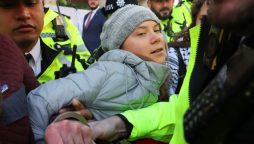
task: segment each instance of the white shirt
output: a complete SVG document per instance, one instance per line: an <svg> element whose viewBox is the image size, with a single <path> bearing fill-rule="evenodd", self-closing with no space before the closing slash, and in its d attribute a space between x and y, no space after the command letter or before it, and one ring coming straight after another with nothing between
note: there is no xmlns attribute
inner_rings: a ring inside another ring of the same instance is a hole
<svg viewBox="0 0 254 144"><path fill-rule="evenodd" d="M41 71L41 62L42 58L41 49L40 40L39 38L36 44L29 53L31 54L32 55L32 59L30 61L29 59L29 64L31 68L32 68L35 75L36 77ZM24 53L27 54L28 54L28 53Z"/></svg>

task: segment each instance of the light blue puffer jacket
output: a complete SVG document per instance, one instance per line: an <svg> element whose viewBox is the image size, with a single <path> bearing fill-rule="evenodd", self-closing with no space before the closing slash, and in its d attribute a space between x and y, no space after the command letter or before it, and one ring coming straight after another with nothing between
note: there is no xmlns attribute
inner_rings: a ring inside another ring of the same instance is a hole
<svg viewBox="0 0 254 144"><path fill-rule="evenodd" d="M158 98L160 86L162 85L169 73L168 69L166 66L153 62L144 61L132 53L123 50L115 49L117 50L112 50L106 53L95 63L86 70L82 72L71 74L67 77L47 82L29 93L28 98L28 111L36 141L43 141L45 129L49 123L49 119L53 114L57 113L59 109L70 104L72 99L75 98L79 99L88 109L93 115L95 119L99 120L127 110L140 108L148 106L156 102Z"/></svg>

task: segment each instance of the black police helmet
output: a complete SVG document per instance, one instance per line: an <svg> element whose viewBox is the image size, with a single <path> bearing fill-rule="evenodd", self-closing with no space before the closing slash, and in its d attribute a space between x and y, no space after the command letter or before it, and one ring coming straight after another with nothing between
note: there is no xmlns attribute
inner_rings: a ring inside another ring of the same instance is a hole
<svg viewBox="0 0 254 144"><path fill-rule="evenodd" d="M128 4L131 4L138 5L138 0L106 0L106 4L105 5L102 9L102 13L106 16L109 16L107 15L111 14L118 9Z"/></svg>

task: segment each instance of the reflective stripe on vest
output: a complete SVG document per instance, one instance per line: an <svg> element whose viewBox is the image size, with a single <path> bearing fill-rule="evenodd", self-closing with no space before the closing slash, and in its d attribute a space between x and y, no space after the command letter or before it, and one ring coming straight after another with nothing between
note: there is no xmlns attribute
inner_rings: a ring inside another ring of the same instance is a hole
<svg viewBox="0 0 254 144"><path fill-rule="evenodd" d="M56 41L56 36L55 31L53 28L53 22L52 22L55 18L59 16L59 14L54 11L49 9L45 15L44 18L44 26L40 37L43 42L44 43L50 48L56 51L60 50L54 47L57 45L64 46L70 46L71 50L76 44L77 48L77 55L79 55L81 59L87 60L89 56L90 58L90 53L85 46L82 38L78 30L75 26L71 21L71 20L66 17L64 17L65 23L64 22L65 27L65 31L67 35L70 39L65 40L61 41ZM71 63L72 57L72 55L66 55L62 52L61 51L53 61L41 75L37 78L40 83L42 83L46 82L50 80L54 80L55 78L55 71L59 71L63 64L67 64ZM75 65L77 71L80 71L84 70L81 64L81 63L76 60Z"/></svg>
<svg viewBox="0 0 254 144"><path fill-rule="evenodd" d="M71 21L71 20L66 17L64 17L65 23L64 22L65 27L65 31L69 39L65 41L61 41L55 42L54 39L56 38L55 31L53 28L53 26L52 22L55 18L59 16L59 14L49 9L45 15L44 18L44 27L41 34L41 38L44 43L49 47L54 50L55 50L55 44L57 43L60 45L65 45L70 44L70 46L72 49L74 45L77 45L77 54L84 56L83 58L87 60L90 55L90 53L85 46L82 38L78 30L75 26Z"/></svg>
<svg viewBox="0 0 254 144"><path fill-rule="evenodd" d="M60 70L60 68L64 65L62 64L67 64L67 66L71 66L72 55L64 55L62 50L54 60L43 73L43 74L40 75L37 79L40 83L44 83L48 81L56 79L55 78L55 72ZM82 71L84 70L82 65L76 60L75 61L75 67L77 71Z"/></svg>

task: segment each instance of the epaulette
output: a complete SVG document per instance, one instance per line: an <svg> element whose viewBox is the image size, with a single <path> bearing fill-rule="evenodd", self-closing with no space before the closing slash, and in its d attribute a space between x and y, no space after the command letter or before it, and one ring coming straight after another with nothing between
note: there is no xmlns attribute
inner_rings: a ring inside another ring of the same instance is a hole
<svg viewBox="0 0 254 144"><path fill-rule="evenodd" d="M71 17L62 13L61 14L61 15L68 18L69 19L71 19ZM55 12L58 13L60 16L60 13L59 12Z"/></svg>

